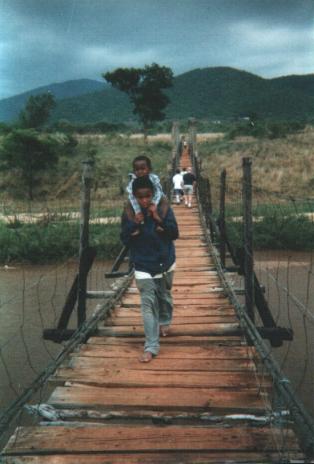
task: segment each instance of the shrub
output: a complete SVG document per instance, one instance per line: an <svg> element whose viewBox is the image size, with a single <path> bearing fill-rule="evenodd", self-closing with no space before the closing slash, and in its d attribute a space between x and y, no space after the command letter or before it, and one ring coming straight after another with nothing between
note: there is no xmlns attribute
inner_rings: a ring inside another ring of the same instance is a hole
<svg viewBox="0 0 314 464"><path fill-rule="evenodd" d="M79 244L79 223L58 222L41 225L35 224L19 224L19 227L12 227L2 223L0 225L0 263L16 262L41 263L49 263L61 261L69 258L78 256ZM106 225L94 224L90 224L90 245L96 247L98 257L105 259L115 258L122 247L119 237L119 225L110 224Z"/></svg>
<svg viewBox="0 0 314 464"><path fill-rule="evenodd" d="M271 215L264 218L260 221L253 224L253 245L255 249L282 249L298 251L305 251L314 250L314 223L309 220L306 216L285 216ZM230 241L235 247L242 247L242 222L228 222L227 227L227 234Z"/></svg>

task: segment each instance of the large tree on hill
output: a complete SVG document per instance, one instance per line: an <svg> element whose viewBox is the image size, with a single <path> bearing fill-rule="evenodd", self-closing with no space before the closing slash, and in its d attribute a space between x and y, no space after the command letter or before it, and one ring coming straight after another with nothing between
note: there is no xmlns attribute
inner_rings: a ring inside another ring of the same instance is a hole
<svg viewBox="0 0 314 464"><path fill-rule="evenodd" d="M56 105L54 95L48 92L48 93L41 94L34 96L30 96L23 111L22 110L19 117L20 125L24 128L29 128L40 129L47 121L50 115L51 111Z"/></svg>
<svg viewBox="0 0 314 464"><path fill-rule="evenodd" d="M154 122L163 120L166 116L163 112L169 102L169 98L163 93L163 89L166 89L172 86L173 76L173 71L169 68L153 63L152 65L141 68L119 68L114 71L103 74L104 79L108 82L115 88L127 94L134 107L133 112L137 114L143 126L145 138L148 129Z"/></svg>

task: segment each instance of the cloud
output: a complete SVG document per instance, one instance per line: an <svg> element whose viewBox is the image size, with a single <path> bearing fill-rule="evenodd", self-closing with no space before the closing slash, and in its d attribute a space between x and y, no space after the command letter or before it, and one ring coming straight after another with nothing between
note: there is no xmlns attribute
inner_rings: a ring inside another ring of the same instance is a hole
<svg viewBox="0 0 314 464"><path fill-rule="evenodd" d="M229 28L229 32L234 36L238 43L240 42L250 48L261 49L267 52L277 48L282 49L286 47L292 48L305 47L303 48L313 47L314 43L314 33L313 28L292 28L285 26L281 26L273 27L261 22L249 22L241 21L234 24Z"/></svg>
<svg viewBox="0 0 314 464"><path fill-rule="evenodd" d="M141 66L155 62L171 67L176 74L198 67L217 66L232 66L266 76L310 72L314 67L312 56L314 37L313 29L314 1L309 0L90 0L0 0L0 74L2 97L54 82L86 77L98 79L102 73L117 67Z"/></svg>

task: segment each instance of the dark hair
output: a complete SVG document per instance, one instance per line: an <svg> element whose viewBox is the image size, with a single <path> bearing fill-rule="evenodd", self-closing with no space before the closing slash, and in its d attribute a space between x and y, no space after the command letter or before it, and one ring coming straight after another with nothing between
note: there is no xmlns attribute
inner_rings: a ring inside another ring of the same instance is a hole
<svg viewBox="0 0 314 464"><path fill-rule="evenodd" d="M178 173L180 173L181 172L179 168L177 168L175 172Z"/></svg>
<svg viewBox="0 0 314 464"><path fill-rule="evenodd" d="M142 188L147 188L154 192L154 186L152 182L149 177L150 176L143 176L141 177L135 178L132 184L132 192L135 196L136 191Z"/></svg>
<svg viewBox="0 0 314 464"><path fill-rule="evenodd" d="M132 166L133 164L133 168L135 168L135 163L139 161L143 161L146 162L147 166L150 169L148 170L152 170L152 164L150 158L144 155L140 155L133 159Z"/></svg>

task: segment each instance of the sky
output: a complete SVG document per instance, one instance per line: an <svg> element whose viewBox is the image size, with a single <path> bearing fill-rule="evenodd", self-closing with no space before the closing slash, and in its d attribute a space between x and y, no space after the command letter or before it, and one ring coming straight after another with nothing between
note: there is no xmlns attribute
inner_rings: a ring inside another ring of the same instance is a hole
<svg viewBox="0 0 314 464"><path fill-rule="evenodd" d="M154 63L171 67L175 75L197 68L227 66L251 72L265 78L294 74L305 74L314 73L314 0L0 0L0 98L8 97L41 86L73 79L89 78L102 81L101 74L122 67L140 67Z"/></svg>

